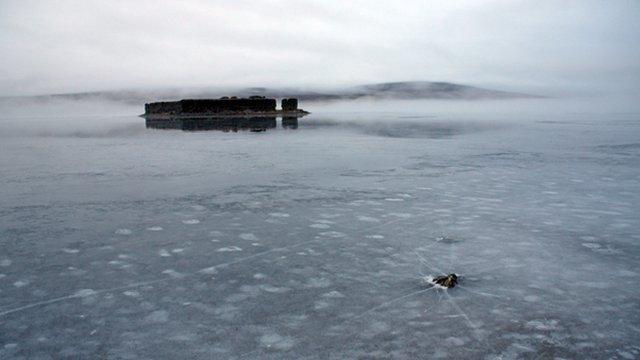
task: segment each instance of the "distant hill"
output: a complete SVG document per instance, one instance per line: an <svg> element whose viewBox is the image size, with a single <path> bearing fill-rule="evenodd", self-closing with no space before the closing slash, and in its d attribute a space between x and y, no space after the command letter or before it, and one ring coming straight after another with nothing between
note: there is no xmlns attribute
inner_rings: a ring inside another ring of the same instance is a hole
<svg viewBox="0 0 640 360"><path fill-rule="evenodd" d="M42 101L55 100L105 100L133 104L139 104L147 102L170 100L176 100L186 98L216 98L229 95L242 96L260 95L277 98L290 97L296 97L303 101L315 101L350 100L366 98L379 99L449 99L453 100L528 98L537 98L541 96L495 90L444 82L413 81L411 82L395 82L370 84L331 90L313 90L293 88L270 88L262 87L227 89L217 88L199 88L109 91L58 94L24 97L1 98L5 101L18 99Z"/></svg>
<svg viewBox="0 0 640 360"><path fill-rule="evenodd" d="M365 85L358 87L365 96L382 97L387 97L399 99L483 99L539 97L532 95L495 90L444 82L437 82L418 81L414 82L396 82Z"/></svg>

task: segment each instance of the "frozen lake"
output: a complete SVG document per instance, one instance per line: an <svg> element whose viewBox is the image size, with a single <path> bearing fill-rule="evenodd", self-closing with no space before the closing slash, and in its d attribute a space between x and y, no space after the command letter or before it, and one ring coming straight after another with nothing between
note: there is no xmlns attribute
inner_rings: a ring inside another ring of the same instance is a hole
<svg viewBox="0 0 640 360"><path fill-rule="evenodd" d="M142 108L100 107L98 116L62 115L60 108L35 116L6 111L0 122L0 358L226 359L459 358L494 359L529 358L640 358L640 314L640 113L551 108L541 99L520 108L499 104L449 104L432 111L429 102L407 104L301 105L314 113L300 120L298 130L277 128L258 133L191 132L148 129L136 114ZM429 286L424 276L457 273L461 284L447 291Z"/></svg>

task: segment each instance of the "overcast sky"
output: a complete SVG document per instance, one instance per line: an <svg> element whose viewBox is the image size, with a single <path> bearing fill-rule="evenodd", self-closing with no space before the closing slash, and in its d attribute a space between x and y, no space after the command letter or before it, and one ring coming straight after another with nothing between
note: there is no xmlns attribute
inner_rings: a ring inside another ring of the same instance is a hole
<svg viewBox="0 0 640 360"><path fill-rule="evenodd" d="M229 86L329 86L409 80L447 81L525 91L638 91L640 82L640 1L478 1L374 1L318 0L146 1L24 1L0 0L0 95L18 95L152 87Z"/></svg>

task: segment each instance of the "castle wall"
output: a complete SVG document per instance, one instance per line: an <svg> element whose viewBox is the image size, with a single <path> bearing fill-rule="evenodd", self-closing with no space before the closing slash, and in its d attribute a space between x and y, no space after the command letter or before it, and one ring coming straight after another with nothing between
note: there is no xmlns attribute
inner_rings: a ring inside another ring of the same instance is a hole
<svg viewBox="0 0 640 360"><path fill-rule="evenodd" d="M183 113L211 113L224 112L247 111L275 111L276 107L276 101L273 99L213 99L211 100L184 100L180 101Z"/></svg>
<svg viewBox="0 0 640 360"><path fill-rule="evenodd" d="M297 110L298 106L298 100L295 98L284 98L286 99L282 99L281 104L282 110L285 111L292 111Z"/></svg>
<svg viewBox="0 0 640 360"><path fill-rule="evenodd" d="M179 102L157 102L145 104L145 114L177 114L182 112L182 104Z"/></svg>
<svg viewBox="0 0 640 360"><path fill-rule="evenodd" d="M257 112L272 112L276 110L276 100L263 98L237 99L226 99L190 99L173 102L161 102L145 104L145 114L189 114L212 113L235 112L244 112L248 111Z"/></svg>

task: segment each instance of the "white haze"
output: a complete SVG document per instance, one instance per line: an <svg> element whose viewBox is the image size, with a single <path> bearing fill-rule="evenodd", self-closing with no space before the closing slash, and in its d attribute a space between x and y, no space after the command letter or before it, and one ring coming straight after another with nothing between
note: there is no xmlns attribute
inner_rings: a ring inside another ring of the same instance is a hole
<svg viewBox="0 0 640 360"><path fill-rule="evenodd" d="M612 93L638 95L640 47L636 45L640 34L640 3L633 1L449 1L288 1L187 1L183 2L129 1L2 1L0 5L0 95L24 95L132 88L152 88L168 86L332 86L389 81L422 80L447 81L543 94L585 93L590 94Z"/></svg>
<svg viewBox="0 0 640 360"><path fill-rule="evenodd" d="M307 101L299 103L302 108L310 111L311 115L300 120L313 126L316 122L331 119L331 123L366 132L372 126L379 126L377 119L383 118L393 126L396 121L413 123L424 121L454 122L471 120L480 122L485 126L493 126L495 122L525 123L533 119L576 117L607 120L613 114L637 114L640 108L637 102L630 101L630 97L580 98L563 98L472 100L379 100L365 99L342 101ZM27 137L79 137L95 138L121 136L138 136L145 133L144 120L137 116L144 112L143 104L137 105L103 99L99 97L77 100L44 97L46 98L7 98L0 101L0 138Z"/></svg>

